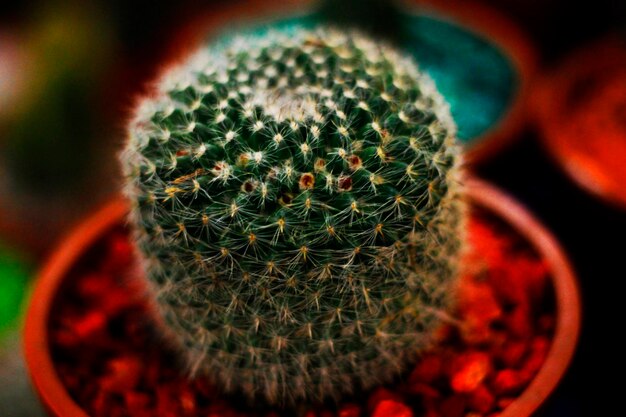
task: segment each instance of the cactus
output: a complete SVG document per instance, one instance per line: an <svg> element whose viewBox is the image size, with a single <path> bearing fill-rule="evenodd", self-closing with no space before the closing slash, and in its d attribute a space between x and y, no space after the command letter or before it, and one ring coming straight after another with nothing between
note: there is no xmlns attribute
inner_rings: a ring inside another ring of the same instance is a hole
<svg viewBox="0 0 626 417"><path fill-rule="evenodd" d="M168 336L184 354L190 373L208 375L226 389L245 393L250 398L283 405L332 399L391 380L430 343L438 319L451 303L462 238L464 212L459 177L460 158L449 109L427 76L419 72L415 63L384 44L378 44L357 33L322 27L308 30L299 28L234 39L205 47L183 64L165 72L152 97L142 101L130 126L128 143L121 155L126 181L125 192L132 204L130 219L140 256Z"/></svg>

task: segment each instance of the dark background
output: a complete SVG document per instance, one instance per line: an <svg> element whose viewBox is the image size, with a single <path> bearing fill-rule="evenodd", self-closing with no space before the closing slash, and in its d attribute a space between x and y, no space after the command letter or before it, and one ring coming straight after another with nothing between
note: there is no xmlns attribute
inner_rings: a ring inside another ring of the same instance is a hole
<svg viewBox="0 0 626 417"><path fill-rule="evenodd" d="M525 204L560 240L577 271L583 300L583 318L582 335L574 361L563 381L542 410L542 416L585 416L618 415L623 407L624 369L624 348L618 339L623 329L624 288L621 283L626 279L623 257L626 253L626 216L624 210L597 199L574 184L547 153L535 128L529 123L518 140L508 148L476 169L480 176L496 184ZM144 89L145 82L155 75L162 61L170 54L167 39L195 16L233 1L209 1L187 0L165 3L145 0L133 1L111 0L90 3L92 8L111 24L114 62L108 84L109 115L113 136L123 137L122 130L134 97ZM569 53L590 41L612 32L626 33L626 0L596 0L592 2L578 2L558 0L483 0L523 26L540 54L542 69L550 69ZM0 13L0 27L16 30L29 26L40 11L56 4L72 5L72 2L48 2L10 2ZM62 174L59 179L43 177L43 189L63 189L58 193L62 198L76 199L76 194L66 192ZM96 203L97 199L83 198L73 204L81 214ZM49 240L34 248L35 257L41 257L51 248ZM116 179L101 187L104 196L116 189ZM52 228L51 236L62 235L62 230ZM86 189L103 184L87 182ZM15 169L30 170L29 165ZM66 151L66 156L72 157L72 151ZM97 56L99 50L89 52Z"/></svg>

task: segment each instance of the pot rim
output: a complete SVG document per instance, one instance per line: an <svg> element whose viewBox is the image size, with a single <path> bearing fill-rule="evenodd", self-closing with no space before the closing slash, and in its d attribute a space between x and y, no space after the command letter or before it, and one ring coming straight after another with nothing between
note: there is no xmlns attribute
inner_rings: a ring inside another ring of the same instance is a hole
<svg viewBox="0 0 626 417"><path fill-rule="evenodd" d="M548 355L540 370L520 396L501 413L501 417L527 417L533 413L556 387L573 357L580 331L580 296L574 272L562 249L552 234L518 202L494 186L477 179L467 179L466 183L468 196L471 202L502 219L526 240L548 264L556 298L556 327ZM127 212L127 204L122 198L117 197L79 225L64 239L39 272L36 286L26 315L24 337L24 352L28 370L37 392L45 407L55 416L88 417L84 410L73 400L56 372L49 347L48 320L57 291L70 268L101 235L122 221Z"/></svg>

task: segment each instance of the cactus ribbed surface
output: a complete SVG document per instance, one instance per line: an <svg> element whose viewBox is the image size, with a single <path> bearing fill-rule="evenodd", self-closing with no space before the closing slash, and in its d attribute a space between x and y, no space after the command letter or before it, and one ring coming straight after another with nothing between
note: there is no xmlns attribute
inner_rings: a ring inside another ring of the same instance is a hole
<svg viewBox="0 0 626 417"><path fill-rule="evenodd" d="M441 312L450 304L462 239L463 209L459 179L459 158L448 108L428 77L419 72L415 63L386 46L359 35L322 27L313 30L298 29L236 39L204 48L186 62L164 74L154 96L143 100L131 124L128 143L121 157L127 181L126 194L134 206L130 217L143 263L169 334L184 353L192 373L208 374L227 390L242 391L250 397L285 405L329 398L387 381L427 345Z"/></svg>

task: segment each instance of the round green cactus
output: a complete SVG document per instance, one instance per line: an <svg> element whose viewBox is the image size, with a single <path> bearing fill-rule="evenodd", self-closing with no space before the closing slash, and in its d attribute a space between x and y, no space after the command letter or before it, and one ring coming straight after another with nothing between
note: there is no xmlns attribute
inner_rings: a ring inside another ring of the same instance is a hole
<svg viewBox="0 0 626 417"><path fill-rule="evenodd" d="M441 312L450 305L461 245L464 213L459 182L459 156L448 108L429 78L408 58L361 35L322 27L312 30L298 29L236 39L203 49L184 64L168 71L162 78L153 97L143 100L131 124L128 142L121 158L126 177L126 194L134 206L130 217L140 254L168 333L183 351L192 372L209 375L227 390L239 390L251 397L287 405L303 401L319 401L390 380L428 344Z"/></svg>

